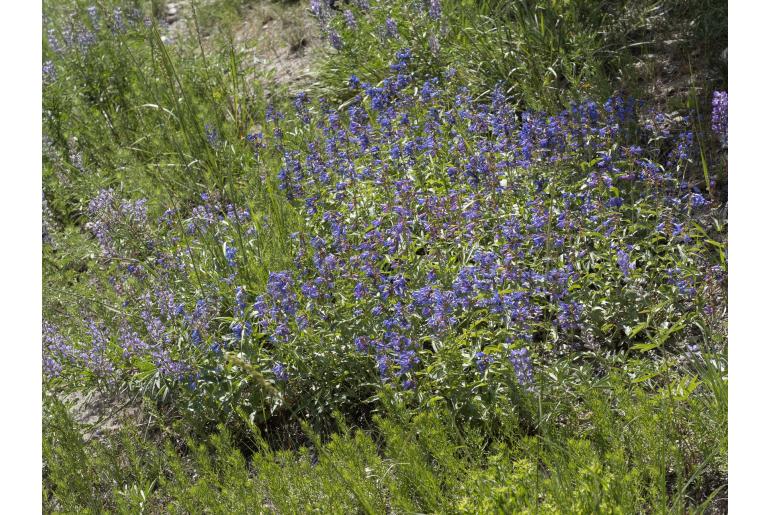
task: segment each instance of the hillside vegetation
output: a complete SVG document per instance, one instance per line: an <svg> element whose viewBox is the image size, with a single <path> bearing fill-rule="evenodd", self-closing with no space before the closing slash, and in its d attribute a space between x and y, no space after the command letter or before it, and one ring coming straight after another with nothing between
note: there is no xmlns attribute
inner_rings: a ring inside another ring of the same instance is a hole
<svg viewBox="0 0 770 515"><path fill-rule="evenodd" d="M107 0L43 2L43 508L44 512L322 513L721 513L727 511L727 5L721 1L568 1L365 0L305 3L220 0L178 3Z"/></svg>

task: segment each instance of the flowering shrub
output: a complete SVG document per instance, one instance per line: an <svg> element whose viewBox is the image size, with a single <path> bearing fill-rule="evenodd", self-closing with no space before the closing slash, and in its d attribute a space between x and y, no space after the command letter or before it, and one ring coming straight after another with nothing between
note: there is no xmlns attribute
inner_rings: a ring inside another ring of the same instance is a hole
<svg viewBox="0 0 770 515"><path fill-rule="evenodd" d="M537 367L557 355L572 351L679 349L703 338L724 305L726 257L721 234L708 217L715 204L689 176L693 138L688 119L647 112L641 102L615 96L603 103L584 101L558 113L517 112L499 89L488 103L474 101L448 70L444 76L419 82L410 71L412 52L399 50L389 77L376 86L350 77L354 96L343 113L301 94L294 102L295 115L268 110L265 133L249 136L256 153L279 156L278 188L303 216L305 229L292 235L292 267L269 270L259 254L259 239L275 221L255 214L254 204L237 206L220 193L201 194L201 205L169 209L152 220L143 201L120 201L112 190L103 191L89 203L90 228L112 273L109 286L122 307L87 321L81 333L68 336L47 324L44 359L48 376L87 371L95 381L133 386L186 398L197 414L214 419L243 407L254 419L289 410L324 415L337 408L354 411L385 391L418 402L441 399L471 418L504 393L537 392Z"/></svg>

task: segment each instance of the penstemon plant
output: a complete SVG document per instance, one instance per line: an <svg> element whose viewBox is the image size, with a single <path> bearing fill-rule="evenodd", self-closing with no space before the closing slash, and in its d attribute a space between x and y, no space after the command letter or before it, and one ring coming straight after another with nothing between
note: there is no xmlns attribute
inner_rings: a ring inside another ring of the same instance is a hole
<svg viewBox="0 0 770 515"><path fill-rule="evenodd" d="M721 231L708 220L718 202L703 191L691 169L693 135L688 118L648 112L640 101L614 96L602 104L587 100L555 114L517 111L499 88L486 103L473 99L452 73L422 81L411 72L413 52L402 48L389 68L392 74L376 85L350 77L351 99L342 111L302 93L293 100L293 114L268 108L262 132L248 137L256 152L282 163L275 171L276 187L302 218L302 230L291 235L290 267L269 270L261 259L259 242L273 222L252 199L231 197L228 190L202 193L199 205L169 208L156 220L150 220L144 201L119 200L113 190L103 190L89 205L90 228L111 271L110 285L121 309L88 321L78 342L46 325L45 368L51 377L87 369L94 379L187 399L190 410L214 420L245 410L253 420L301 412L327 418L336 409L355 411L385 394L413 403L445 401L463 416L485 418L486 404L538 394L537 367L562 354L612 350L680 349L703 332L696 329L709 321L702 299L708 290L711 313L723 300L725 266ZM213 152L227 151L221 136L209 131ZM723 118L721 102L715 120Z"/></svg>

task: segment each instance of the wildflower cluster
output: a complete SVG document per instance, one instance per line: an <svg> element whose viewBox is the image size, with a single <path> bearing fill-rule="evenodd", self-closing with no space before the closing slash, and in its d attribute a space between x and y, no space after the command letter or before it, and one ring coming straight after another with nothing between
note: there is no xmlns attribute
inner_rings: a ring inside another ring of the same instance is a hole
<svg viewBox="0 0 770 515"><path fill-rule="evenodd" d="M265 123L271 136L253 137L283 163L275 176L283 193L304 218L305 230L293 236L293 267L266 270L261 283L253 278L254 244L267 221L213 193L201 196L203 203L181 212L169 209L154 223L149 221L143 202L117 201L114 191L102 191L89 205L93 233L104 251L117 264L113 285L127 312L111 337L95 324L86 365L101 372L150 364L158 376L194 389L221 376L226 352L239 352L258 364L273 381L300 395L322 396L309 376L321 358L342 364L331 373L359 388L378 380L403 391L438 386L453 355L462 361L460 373L490 381L509 376L524 390L536 387L532 356L595 345L621 346L643 319L665 327L670 317L687 320L698 310L694 297L714 256L705 241L714 241L704 216L713 205L687 177L693 134L684 122L678 126L644 110L640 102L620 97L572 104L560 113L518 112L499 89L485 102L474 101L450 76L418 81L410 72L411 50L402 49L391 66L392 75L376 85L350 78L355 95L343 113L301 95L294 102L295 115L270 110ZM70 354L53 338L45 355L47 372L54 377ZM130 228L150 231L146 253L137 257L120 233ZM672 306L665 313L652 307L662 303Z"/></svg>
<svg viewBox="0 0 770 515"><path fill-rule="evenodd" d="M47 46L50 51L59 56L73 52L85 54L98 42L98 34L101 30L113 35L125 33L128 29L146 23L140 10L135 8L125 11L120 7L116 7L111 10L101 9L94 6L90 6L85 9L86 17L71 16L68 24L60 27L49 26L46 31Z"/></svg>

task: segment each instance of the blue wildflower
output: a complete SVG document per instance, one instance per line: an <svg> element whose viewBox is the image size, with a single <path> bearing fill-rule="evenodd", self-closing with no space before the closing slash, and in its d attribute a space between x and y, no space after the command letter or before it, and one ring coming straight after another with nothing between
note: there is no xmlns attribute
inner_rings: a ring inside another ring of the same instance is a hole
<svg viewBox="0 0 770 515"><path fill-rule="evenodd" d="M343 44L341 36L335 31L330 31L329 36L329 40L333 48L338 51L342 50Z"/></svg>
<svg viewBox="0 0 770 515"><path fill-rule="evenodd" d="M528 387L532 385L534 381L532 364L527 347L515 350L512 350L509 355L509 359L513 366L517 381L521 386Z"/></svg>
<svg viewBox="0 0 770 515"><path fill-rule="evenodd" d="M441 5L440 0L429 0L429 17L434 20L438 20L441 16Z"/></svg>
<svg viewBox="0 0 770 515"><path fill-rule="evenodd" d="M488 355L481 351L480 351L475 354L476 365L480 373L484 373L492 362L494 362L494 356Z"/></svg>
<svg viewBox="0 0 770 515"><path fill-rule="evenodd" d="M237 251L236 247L225 244L225 257L229 266L234 267L236 266L235 258Z"/></svg>
<svg viewBox="0 0 770 515"><path fill-rule="evenodd" d="M616 254L617 260L618 265L622 272L624 276L628 277L631 271L635 269L635 262L630 261L630 257L624 250L618 250Z"/></svg>
<svg viewBox="0 0 770 515"><path fill-rule="evenodd" d="M716 91L713 93L712 104L712 129L722 141L726 147L728 143L728 93Z"/></svg>
<svg viewBox="0 0 770 515"><path fill-rule="evenodd" d="M387 37L396 37L398 34L396 22L391 17L387 17L385 24L385 33Z"/></svg>
<svg viewBox="0 0 770 515"><path fill-rule="evenodd" d="M277 362L272 366L272 371L275 376L277 381L284 382L288 381L289 376L285 366L281 362Z"/></svg>
<svg viewBox="0 0 770 515"><path fill-rule="evenodd" d="M247 321L243 323L239 322L232 326L232 330L233 334L237 340L241 340L248 337L252 334L253 328L252 323Z"/></svg>

